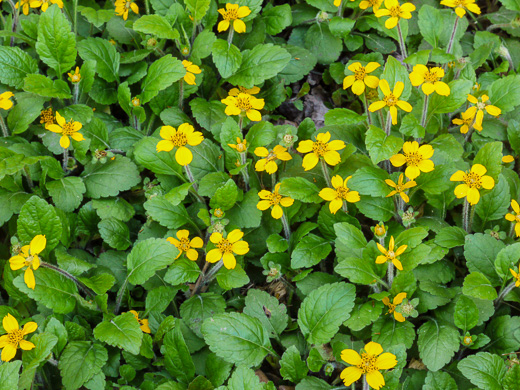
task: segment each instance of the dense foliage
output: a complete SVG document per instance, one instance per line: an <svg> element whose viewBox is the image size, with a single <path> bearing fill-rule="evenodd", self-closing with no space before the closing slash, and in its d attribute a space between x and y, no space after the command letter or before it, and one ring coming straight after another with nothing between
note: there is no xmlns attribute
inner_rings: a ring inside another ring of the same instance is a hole
<svg viewBox="0 0 520 390"><path fill-rule="evenodd" d="M520 377L520 242L520 179L518 174L520 150L520 1L428 0L400 3L396 0L219 1L215 0L67 0L1 1L0 62L0 262L3 274L0 283L0 389L26 389L297 390L358 389L519 389Z"/></svg>

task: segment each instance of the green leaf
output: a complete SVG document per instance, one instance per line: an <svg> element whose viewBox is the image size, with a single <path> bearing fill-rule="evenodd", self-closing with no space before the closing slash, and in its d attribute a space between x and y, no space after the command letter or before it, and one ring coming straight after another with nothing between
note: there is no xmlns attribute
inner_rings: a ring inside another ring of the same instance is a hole
<svg viewBox="0 0 520 390"><path fill-rule="evenodd" d="M57 313L66 314L74 310L76 303L77 288L75 283L55 271L48 268L41 267L34 272L35 280L35 286L34 290L27 287L24 281L24 275L19 275L13 280L13 284L22 292L31 298Z"/></svg>
<svg viewBox="0 0 520 390"><path fill-rule="evenodd" d="M377 221L381 221L385 222L392 218L394 214L394 203L392 198L374 198L369 196L361 195L361 201L356 203L356 206L362 214L369 218L373 219Z"/></svg>
<svg viewBox="0 0 520 390"><path fill-rule="evenodd" d="M481 388L488 390L503 390L502 381L507 371L506 365L501 357L487 352L480 352L475 355L469 356L458 363L457 367L462 374L473 384Z"/></svg>
<svg viewBox="0 0 520 390"><path fill-rule="evenodd" d="M200 126L205 129L211 132L216 138L218 141L221 130L223 124L226 120L228 118L224 111L226 106L218 100L207 101L201 98L195 98L189 102L193 115Z"/></svg>
<svg viewBox="0 0 520 390"><path fill-rule="evenodd" d="M250 282L250 280L246 272L245 272L240 264L237 264L234 269L222 268L217 274L216 278L219 285L222 289L226 290L230 290L234 288L239 288L245 285Z"/></svg>
<svg viewBox="0 0 520 390"><path fill-rule="evenodd" d="M137 167L129 158L117 155L114 160L110 160L103 164L99 163L88 163L81 175L87 190L86 196L97 199L102 197L117 196L119 192L128 190L139 183L141 181Z"/></svg>
<svg viewBox="0 0 520 390"><path fill-rule="evenodd" d="M489 92L489 103L496 106L502 110L502 113L506 113L512 111L516 106L520 105L520 75L511 75L509 76L501 78L492 83Z"/></svg>
<svg viewBox="0 0 520 390"><path fill-rule="evenodd" d="M65 81L61 80L52 80L42 75L36 74L28 74L24 80L24 90L44 97L57 98L61 99L68 98L72 97L69 86Z"/></svg>
<svg viewBox="0 0 520 390"><path fill-rule="evenodd" d="M99 76L108 82L119 80L118 72L119 74L120 55L117 51L114 45L113 45L106 40L101 38L94 38L90 37L77 43L79 54L84 61L91 60L96 61L96 71Z"/></svg>
<svg viewBox="0 0 520 390"><path fill-rule="evenodd" d="M441 229L438 233L435 238L435 243L440 246L450 249L459 246L463 246L465 242L465 238L467 234L467 232L461 228L455 226L446 227Z"/></svg>
<svg viewBox="0 0 520 390"><path fill-rule="evenodd" d="M251 190L245 194L242 202L236 203L234 207L226 212L226 218L228 218L230 222L240 228L254 228L260 226L262 213L257 207L259 199L257 190Z"/></svg>
<svg viewBox="0 0 520 390"><path fill-rule="evenodd" d="M181 175L181 166L176 162L175 157L176 150L169 152L157 152L156 147L159 140L153 137L146 137L135 143L135 148L134 153L137 163L157 174L174 175Z"/></svg>
<svg viewBox="0 0 520 390"><path fill-rule="evenodd" d="M27 53L16 47L0 46L0 82L15 88L20 89L23 87L25 77L29 74L37 73L38 69L37 61L34 59Z"/></svg>
<svg viewBox="0 0 520 390"><path fill-rule="evenodd" d="M352 254L361 255L363 250L367 245L366 239L360 229L355 226L345 222L334 224L334 230L336 234L335 247L336 254L340 258L351 256Z"/></svg>
<svg viewBox="0 0 520 390"><path fill-rule="evenodd" d="M182 78L187 73L181 61L168 54L153 62L151 66L149 67L147 75L141 85L141 104L144 104L148 102L153 98L161 91L167 88L175 82Z"/></svg>
<svg viewBox="0 0 520 390"><path fill-rule="evenodd" d="M184 301L180 307L180 315L183 320L198 337L203 337L201 331L201 326L206 319L211 318L216 315L224 312L226 307L226 302L222 296L212 293L203 293L201 294L190 297L188 300Z"/></svg>
<svg viewBox="0 0 520 390"><path fill-rule="evenodd" d="M194 283L197 279L201 272L199 267L196 262L191 261L183 257L176 260L169 268L164 277L165 281L175 286L185 283Z"/></svg>
<svg viewBox="0 0 520 390"><path fill-rule="evenodd" d="M286 27L290 26L292 22L292 18L291 7L289 4L285 4L273 7L263 12L262 15L264 21L266 25L266 32L271 35L276 35L282 32Z"/></svg>
<svg viewBox="0 0 520 390"><path fill-rule="evenodd" d="M89 23L93 24L95 27L100 28L103 24L108 22L114 15L113 10L103 9L96 10L90 7L78 6L77 8L81 15L85 17ZM83 79L83 73L81 73L82 77Z"/></svg>
<svg viewBox="0 0 520 390"><path fill-rule="evenodd" d="M238 195L238 188L234 180L228 179L226 183L221 187L217 189L213 195L210 200L210 208L220 208L225 211L230 209L236 202Z"/></svg>
<svg viewBox="0 0 520 390"><path fill-rule="evenodd" d="M240 67L242 63L242 55L239 49L233 44L229 45L227 41L221 39L217 39L212 46L212 55L213 61L220 74L223 78L227 78L235 74Z"/></svg>
<svg viewBox="0 0 520 390"><path fill-rule="evenodd" d="M335 108L331 110L324 114L325 122L325 126L336 125L351 125L356 124L366 119L364 115L360 115L355 112L345 108Z"/></svg>
<svg viewBox="0 0 520 390"><path fill-rule="evenodd" d="M273 125L270 122L262 121L261 122L254 124L248 131L245 138L247 142L249 150L253 150L259 147L266 146L270 144L275 140L276 136L276 132Z"/></svg>
<svg viewBox="0 0 520 390"><path fill-rule="evenodd" d="M21 209L17 224L17 231L19 240L27 245L37 235L41 234L46 236L47 244L46 243L45 253L49 252L57 246L62 234L62 224L53 207L44 200L37 196L33 196L27 201Z"/></svg>
<svg viewBox="0 0 520 390"><path fill-rule="evenodd" d="M60 358L58 366L62 377L63 385L66 390L72 390L79 389L95 375L100 372L102 368L108 360L108 354L106 349L98 343L93 343L86 341L72 341L67 345Z"/></svg>
<svg viewBox="0 0 520 390"><path fill-rule="evenodd" d="M204 30L198 34L193 43L191 55L196 58L202 59L207 57L212 54L212 47L216 39L215 35L212 31Z"/></svg>
<svg viewBox="0 0 520 390"><path fill-rule="evenodd" d="M328 24L324 23L315 23L306 32L304 39L305 48L311 52L316 56L318 63L324 65L328 65L338 60L343 46L342 40L331 33Z"/></svg>
<svg viewBox="0 0 520 390"><path fill-rule="evenodd" d="M356 191L363 195L370 195L374 197L384 197L390 193L391 188L386 184L385 180L390 178L386 171L377 167L366 166L356 170L356 171L352 177L348 182L349 189Z"/></svg>
<svg viewBox="0 0 520 390"><path fill-rule="evenodd" d="M305 203L320 203L323 201L319 196L319 188L313 183L301 177L290 177L282 180L279 192L282 196L287 196Z"/></svg>
<svg viewBox="0 0 520 390"><path fill-rule="evenodd" d="M250 315L252 317L258 318L265 328L269 331L270 335L275 336L279 335L284 331L287 326L289 318L287 314L287 310L286 306L282 304L274 297L268 294L267 292L255 289L250 289L245 300L245 306L243 313Z"/></svg>
<svg viewBox="0 0 520 390"><path fill-rule="evenodd" d="M425 383L422 390L435 390L439 389L448 390L458 390L458 387L454 379L446 372L436 371L438 372L429 371L426 376Z"/></svg>
<svg viewBox="0 0 520 390"><path fill-rule="evenodd" d="M135 209L123 198L119 197L117 198L110 198L96 199L92 200L92 206L96 211L98 215L101 219L114 218L124 222L126 222L132 218L135 213Z"/></svg>
<svg viewBox="0 0 520 390"><path fill-rule="evenodd" d="M107 218L101 220L98 225L100 235L103 240L111 247L118 250L125 250L131 245L129 228L126 223L114 218Z"/></svg>
<svg viewBox="0 0 520 390"><path fill-rule="evenodd" d="M359 257L347 256L349 257L342 257L338 259L338 263L335 267L335 272L344 277L349 279L349 281L359 284L366 284L364 285L372 284L381 279L375 268L375 259L371 259Z"/></svg>
<svg viewBox="0 0 520 390"><path fill-rule="evenodd" d="M393 136L387 136L385 132L381 129L371 125L366 133L365 143L371 159L374 164L377 164L382 161L388 159L399 152L403 145L404 141L400 138Z"/></svg>
<svg viewBox="0 0 520 390"><path fill-rule="evenodd" d="M279 77L283 78L287 84L297 82L306 76L316 66L317 60L316 56L311 52L300 46L286 45L284 47L291 55L291 59L284 69L279 73Z"/></svg>
<svg viewBox="0 0 520 390"><path fill-rule="evenodd" d="M175 187L166 194L164 196L165 199L175 206L180 204L187 196L189 192L189 191L193 185L193 183L189 182L176 187ZM199 195L201 195L200 193L199 191Z"/></svg>
<svg viewBox="0 0 520 390"><path fill-rule="evenodd" d="M248 367L259 365L271 351L271 345L268 332L259 320L246 314L233 312L217 315L204 321L201 330L205 340L211 350L221 358L230 363L238 364L242 364Z"/></svg>
<svg viewBox="0 0 520 390"><path fill-rule="evenodd" d="M211 381L214 386L219 386L223 384L228 378L232 369L233 365L221 359L214 353L208 353L205 364L206 377Z"/></svg>
<svg viewBox="0 0 520 390"><path fill-rule="evenodd" d="M489 351L496 354L504 354L509 353L512 351L517 351L520 347L520 340L518 336L520 333L520 317L516 316L512 317L508 315L501 316L495 316L488 325L486 329L486 333L493 342L490 345Z"/></svg>
<svg viewBox="0 0 520 390"><path fill-rule="evenodd" d="M338 331L341 324L346 321L354 305L355 293L355 286L341 282L340 283L326 284L310 293L304 300L298 312L298 323L304 336L310 344L324 344L330 341Z"/></svg>
<svg viewBox="0 0 520 390"><path fill-rule="evenodd" d="M460 295L455 306L454 320L454 324L465 332L470 330L475 327L478 323L479 317L479 312L475 302L471 299L463 295Z"/></svg>
<svg viewBox="0 0 520 390"><path fill-rule="evenodd" d="M228 80L231 84L240 85L246 88L251 88L256 85L260 84L264 81L276 76L279 72L283 70L290 60L291 56L286 50L279 46L270 43L257 45L251 50L246 50L242 53L243 59L238 71L232 76Z"/></svg>
<svg viewBox="0 0 520 390"><path fill-rule="evenodd" d="M186 3L186 7L196 22L201 21L208 11L210 7L210 0L186 0L185 5Z"/></svg>
<svg viewBox="0 0 520 390"><path fill-rule="evenodd" d="M95 327L93 332L96 339L116 347L121 348L134 355L138 355L140 350L143 334L137 321L132 313L126 312L110 320L106 320L100 323Z"/></svg>
<svg viewBox="0 0 520 390"><path fill-rule="evenodd" d="M177 292L177 290L169 286L160 286L149 291L146 297L145 304L147 313L163 313L173 300Z"/></svg>
<svg viewBox="0 0 520 390"><path fill-rule="evenodd" d="M80 177L66 177L56 181L47 182L46 187L56 206L57 207L66 212L71 212L78 208L83 199L83 195L86 191L86 187Z"/></svg>
<svg viewBox="0 0 520 390"><path fill-rule="evenodd" d="M451 92L449 96L444 96L435 94L431 97L429 105L429 115L437 113L450 113L456 110L466 102L468 93L469 93L473 84L470 80L455 80L448 83Z"/></svg>
<svg viewBox="0 0 520 390"><path fill-rule="evenodd" d="M239 365L229 380L227 390L265 390L264 384L260 383L260 379L253 370L248 368L244 365Z"/></svg>
<svg viewBox="0 0 520 390"><path fill-rule="evenodd" d="M72 31L71 25L58 5L51 5L47 10L40 15L38 27L38 38L36 44L36 50L40 58L45 64L54 69L59 76L68 71L76 64L76 58L77 54L75 34Z"/></svg>
<svg viewBox="0 0 520 390"><path fill-rule="evenodd" d="M413 324L407 321L403 322L398 322L389 317L385 317L376 321L372 327L372 340L382 345L384 349L390 348L390 347L401 344L405 345L407 349L413 345L415 337L415 332Z"/></svg>
<svg viewBox="0 0 520 390"><path fill-rule="evenodd" d="M439 29L438 27L444 23L440 10L426 4L420 8L418 14L418 24L421 34L424 38L433 48L437 48L441 46L441 39L440 35L446 34L445 29Z"/></svg>
<svg viewBox="0 0 520 390"><path fill-rule="evenodd" d="M16 93L16 104L9 112L7 120L8 127L12 132L12 134L18 134L26 131L31 123L40 116L44 103L46 99L40 96L30 93ZM2 47L0 47L0 52L1 54ZM0 69L2 66L0 62ZM0 70L0 75L2 71Z"/></svg>
<svg viewBox="0 0 520 390"><path fill-rule="evenodd" d="M510 203L510 190L507 181L503 175L500 175L498 181L492 190L483 195L475 207L475 211L482 220L482 224L484 225L488 222L503 218L508 211Z"/></svg>
<svg viewBox="0 0 520 390"><path fill-rule="evenodd" d="M465 277L462 291L465 295L485 300L493 300L497 298L497 293L495 289L484 275L479 272L472 272Z"/></svg>
<svg viewBox="0 0 520 390"><path fill-rule="evenodd" d="M313 234L309 234L299 241L291 254L291 267L295 269L302 268L308 268L317 264L328 256L332 249L328 241L323 238Z"/></svg>
<svg viewBox="0 0 520 390"><path fill-rule="evenodd" d="M143 284L158 271L170 265L174 260L178 252L177 248L164 239L151 238L138 242L132 249L127 259L128 277L128 281L133 284Z"/></svg>
<svg viewBox="0 0 520 390"><path fill-rule="evenodd" d="M416 227L407 229L402 232L396 237L395 242L396 247L403 245L408 245L407 252L414 248L421 244L428 235L428 231L422 227Z"/></svg>
<svg viewBox="0 0 520 390"><path fill-rule="evenodd" d="M478 152L474 159L473 164L480 164L484 166L487 170L486 175L492 176L496 183L498 181L498 177L502 169L502 162L501 164L503 144L502 142L489 142L484 145Z"/></svg>
<svg viewBox="0 0 520 390"><path fill-rule="evenodd" d="M371 324L379 318L381 314L384 304L378 301L371 301L360 304L356 304L351 314L350 318L343 324L353 331L359 331L363 329L367 326Z"/></svg>
<svg viewBox="0 0 520 390"><path fill-rule="evenodd" d="M195 377L195 367L189 351L179 326L177 326L166 334L163 345L164 347L165 367L172 376L183 383L188 383Z"/></svg>
<svg viewBox="0 0 520 390"><path fill-rule="evenodd" d="M497 256L495 262L495 269L500 278L508 280L507 279L511 277L510 269L515 270L520 259L520 244L518 242L507 246L500 251Z"/></svg>
<svg viewBox="0 0 520 390"><path fill-rule="evenodd" d="M504 377L503 382L504 390L514 390L518 387L518 383L520 383L520 366L516 364L509 369Z"/></svg>
<svg viewBox="0 0 520 390"><path fill-rule="evenodd" d="M492 286L498 286L500 282L498 275L495 270L495 260L498 254L505 245L491 236L486 234L478 233L476 234L466 236L466 239L464 247L464 254L467 266L470 272L479 272L488 278Z"/></svg>
<svg viewBox="0 0 520 390"><path fill-rule="evenodd" d="M155 197L144 203L144 206L149 216L154 220L158 222L162 225L171 229L177 229L187 223L189 219L189 217L186 210L182 204L175 206L163 197Z"/></svg>
<svg viewBox="0 0 520 390"><path fill-rule="evenodd" d="M387 80L391 90L393 90L397 82L404 82L404 89L399 99L402 100L407 101L411 94L412 86L408 76L408 72L404 65L400 64L402 63L392 56L388 56L383 73L381 79Z"/></svg>
<svg viewBox="0 0 520 390"><path fill-rule="evenodd" d="M424 323L418 330L418 342L419 354L424 364L432 371L438 371L450 362L455 353L460 348L459 332L450 325L441 323L435 320Z"/></svg>
<svg viewBox="0 0 520 390"><path fill-rule="evenodd" d="M166 39L170 39L174 40L179 38L180 36L178 31L173 29L168 21L163 17L159 15L144 15L133 23L133 30L146 34L154 35L159 38Z"/></svg>
<svg viewBox="0 0 520 390"><path fill-rule="evenodd" d="M0 367L0 390L10 390L18 388L19 377L19 373L21 366L22 362L19 360L15 361L9 362L4 362Z"/></svg>

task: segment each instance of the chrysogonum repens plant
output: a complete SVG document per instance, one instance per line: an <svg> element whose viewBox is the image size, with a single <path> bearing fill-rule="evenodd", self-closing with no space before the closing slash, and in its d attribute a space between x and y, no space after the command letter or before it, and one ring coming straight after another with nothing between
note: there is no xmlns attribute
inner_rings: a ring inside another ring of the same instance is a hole
<svg viewBox="0 0 520 390"><path fill-rule="evenodd" d="M3 270L0 285L0 388L10 389L279 390L378 389L518 389L520 374L520 221L518 161L520 154L520 6L516 1L428 0L403 2L396 0L219 1L215 0L40 0L5 0L0 3L0 264Z"/></svg>

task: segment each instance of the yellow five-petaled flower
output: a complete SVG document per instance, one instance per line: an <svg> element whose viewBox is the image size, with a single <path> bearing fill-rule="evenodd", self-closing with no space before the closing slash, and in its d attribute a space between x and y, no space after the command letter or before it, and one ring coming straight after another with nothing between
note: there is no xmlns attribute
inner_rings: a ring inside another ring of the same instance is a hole
<svg viewBox="0 0 520 390"><path fill-rule="evenodd" d="M31 240L30 244L22 247L20 254L14 256L10 258L9 262L12 270L18 270L24 267L27 267L24 274L24 280L28 288L33 289L35 288L35 279L33 270L37 270L40 265L40 260L38 256L46 247L46 239L45 235L37 235Z"/></svg>
<svg viewBox="0 0 520 390"><path fill-rule="evenodd" d="M419 147L419 144L417 141L405 142L403 145L403 154L396 154L389 159L393 166L400 167L406 163L407 167L405 171L405 175L408 179L413 180L419 176L421 172L430 172L434 170L434 164L430 159L434 153L434 148L430 145L423 145Z"/></svg>
<svg viewBox="0 0 520 390"><path fill-rule="evenodd" d="M70 145L70 141L69 137L76 141L83 141L84 139L83 135L79 131L82 127L81 123L71 119L68 123L56 110L56 120L57 124L47 124L46 129L52 132L57 133L62 135L59 142L61 147L67 149Z"/></svg>
<svg viewBox="0 0 520 390"><path fill-rule="evenodd" d="M133 310L128 311L133 314L139 325L142 332L150 334L151 332L149 325L148 319L140 319L137 311Z"/></svg>
<svg viewBox="0 0 520 390"><path fill-rule="evenodd" d="M471 107L461 114L461 118L456 118L452 120L452 123L456 125L461 125L460 131L463 135L464 134L468 133L469 129L473 127L474 123L475 115L476 111Z"/></svg>
<svg viewBox="0 0 520 390"><path fill-rule="evenodd" d="M347 387L361 378L362 375L365 375L367 383L374 389L378 390L386 384L383 376L380 371L393 368L397 365L397 359L395 355L387 352L383 354L383 349L380 344L373 342L369 342L364 346L364 350L361 354L351 349L346 349L341 352L341 358L351 366L346 368L341 372L340 377L344 382Z"/></svg>
<svg viewBox="0 0 520 390"><path fill-rule="evenodd" d="M190 240L189 237L189 231L184 229L183 230L179 230L176 234L177 239L171 237L167 238L167 241L176 246L179 251L179 253L176 258L176 259L180 257L185 252L189 260L196 261L198 258L198 252L195 250L203 247L203 240L199 237L195 237Z"/></svg>
<svg viewBox="0 0 520 390"><path fill-rule="evenodd" d="M372 112L379 110L385 107L385 106L389 107L391 117L393 125L397 124L397 107L407 112L412 112L412 106L408 102L400 100L399 99L404 89L404 83L399 81L396 83L393 91L391 91L389 85L387 81L383 79L379 83L379 87L384 95L383 100L372 103L369 107L369 111Z"/></svg>
<svg viewBox="0 0 520 390"><path fill-rule="evenodd" d="M484 110L490 115L497 117L501 114L501 109L495 106L488 103L489 98L487 95L483 95L478 99L472 95L468 94L468 101L475 105L467 109L466 113L469 115L475 116L475 119L473 127L478 131L482 131L482 125L484 114Z"/></svg>
<svg viewBox="0 0 520 390"><path fill-rule="evenodd" d="M510 213L506 214L505 219L516 224L514 228L517 237L520 237L520 207L517 201L513 199L512 201L511 199L511 206L513 210L514 214Z"/></svg>
<svg viewBox="0 0 520 390"><path fill-rule="evenodd" d="M222 15L223 19L218 25L218 32L222 32L227 30L230 26L230 21L234 22L232 28L238 33L244 33L246 30L246 25L241 19L249 15L251 12L250 8L246 6L240 6L236 4L226 3L226 9L222 8L217 11Z"/></svg>
<svg viewBox="0 0 520 390"><path fill-rule="evenodd" d="M341 158L338 150L344 149L346 145L345 145L344 141L338 140L334 140L330 141L331 136L329 132L324 133L319 133L316 137L316 141L308 140L300 141L297 151L301 153L307 153L303 159L302 165L305 171L313 169L318 163L322 157L328 165L335 166L341 162Z"/></svg>
<svg viewBox="0 0 520 390"><path fill-rule="evenodd" d="M287 148L280 146L282 145L277 145L270 151L264 147L258 147L254 150L255 155L262 158L256 162L255 166L255 170L260 172L265 170L269 174L275 173L278 169L277 160L288 161L292 159L292 157L288 151L287 153Z"/></svg>
<svg viewBox="0 0 520 390"><path fill-rule="evenodd" d="M245 139L241 140L238 136L236 139L237 144L228 144L229 147L235 150L240 153L245 153L247 150L247 140Z"/></svg>
<svg viewBox="0 0 520 390"><path fill-rule="evenodd" d="M396 311L395 310L396 306L402 303L402 301L406 298L407 294L407 293L403 292L398 294L394 297L392 303L388 297L384 297L382 301L385 305L389 307L387 314L391 314L393 313L395 319L399 322L403 322L406 320L404 316L400 313Z"/></svg>
<svg viewBox="0 0 520 390"><path fill-rule="evenodd" d="M417 87L421 85L422 90L424 94L429 95L435 92L440 95L445 96L450 95L450 88L445 82L439 81L444 77L445 73L443 69L439 67L428 68L424 65L418 64L413 67L413 71L409 74L409 78L413 86Z"/></svg>
<svg viewBox="0 0 520 390"><path fill-rule="evenodd" d="M210 241L218 247L207 252L206 261L213 263L223 260L224 266L228 269L234 269L236 265L236 259L234 254L240 255L244 255L249 252L249 244L245 241L242 240L244 233L238 229L235 229L228 234L225 239L221 233L215 232L210 236Z"/></svg>
<svg viewBox="0 0 520 390"><path fill-rule="evenodd" d="M10 109L13 105L13 102L9 99L15 95L12 92L8 91L1 94L0 95L0 108L6 110Z"/></svg>
<svg viewBox="0 0 520 390"><path fill-rule="evenodd" d="M441 0L440 4L453 8L454 8L456 14L461 18L466 14L466 9L471 12L478 14L482 13L479 6L475 4L475 0Z"/></svg>
<svg viewBox="0 0 520 390"><path fill-rule="evenodd" d="M53 4L57 4L59 8L63 8L63 4L62 0L33 0L31 1L30 2L30 7L34 9L37 8L41 7L42 12L46 12L47 9Z"/></svg>
<svg viewBox="0 0 520 390"><path fill-rule="evenodd" d="M344 201L352 203L355 203L361 200L360 199L359 192L350 190L347 185L348 181L353 176L348 176L344 181L340 175L336 175L332 177L331 182L333 188L324 188L320 191L319 196L326 201L329 201L329 209L332 214L336 214L336 212L344 205Z"/></svg>
<svg viewBox="0 0 520 390"><path fill-rule="evenodd" d="M24 339L25 336L36 331L37 327L36 322L27 322L21 330L17 321L11 314L7 314L2 321L3 328L7 333L7 335L0 336L0 349L2 349L1 358L2 361L7 362L11 360L15 357L17 348L21 348L23 350L31 350L36 347L33 343Z"/></svg>
<svg viewBox="0 0 520 390"><path fill-rule="evenodd" d="M264 99L259 99L247 93L240 92L237 96L230 95L224 99L221 100L222 103L226 104L225 114L229 116L240 115L245 115L252 121L261 121L262 117L260 111L265 105Z"/></svg>
<svg viewBox="0 0 520 390"><path fill-rule="evenodd" d="M258 209L263 211L268 209L268 208L272 207L271 214L272 218L278 219L282 218L283 214L282 207L290 207L294 203L294 199L280 195L279 190L281 185L279 182L275 187L273 192L266 190L261 190L258 194L261 200L258 202L257 207Z"/></svg>
<svg viewBox="0 0 520 390"><path fill-rule="evenodd" d="M401 173L398 180L398 184L393 181L389 179L385 179L386 184L393 188L395 188L385 197L390 197L395 195L398 194L400 195L404 202L408 203L409 202L409 198L405 191L417 185L415 181L408 181L405 183L403 183L404 177L405 176Z"/></svg>
<svg viewBox="0 0 520 390"><path fill-rule="evenodd" d="M374 12L375 16L379 18L383 16L390 16L385 22L385 26L387 29L391 29L395 27L398 23L401 18L408 19L412 18L411 12L417 8L411 3L406 3L402 5L399 4L398 0L385 0L384 3L386 9L380 9Z"/></svg>
<svg viewBox="0 0 520 390"><path fill-rule="evenodd" d="M199 145L204 139L202 133L194 130L193 126L187 123L183 123L176 129L171 126L161 126L160 135L164 140L159 141L156 147L157 152L165 151L168 152L175 148L177 148L175 156L177 162L183 166L190 164L193 159L193 154L185 145L194 146Z"/></svg>
<svg viewBox="0 0 520 390"><path fill-rule="evenodd" d="M495 184L494 180L491 176L485 175L487 170L482 164L474 164L469 172L465 172L460 170L456 172L451 176L450 181L463 181L464 183L457 186L454 191L457 198L461 198L466 197L467 201L472 205L476 205L480 199L480 194L479 189L483 188L488 190L493 188Z"/></svg>
<svg viewBox="0 0 520 390"><path fill-rule="evenodd" d="M365 90L365 85L373 89L377 88L379 81L378 77L370 75L368 74L371 73L381 66L376 62L371 62L366 65L367 66L363 66L358 62L352 64L347 67L348 70L354 73L353 75L349 75L344 78L343 85L343 89L348 89L346 88L352 87L351 89L354 94L359 95L363 94Z"/></svg>
<svg viewBox="0 0 520 390"><path fill-rule="evenodd" d="M134 0L116 0L115 3L115 11L117 16L123 16L123 20L127 20L130 8L135 14L139 14L139 8L136 3L132 1Z"/></svg>
<svg viewBox="0 0 520 390"><path fill-rule="evenodd" d="M68 77L69 76L71 82L75 84L80 82L81 80L81 76L79 67L76 67L75 72L73 73L68 73Z"/></svg>
<svg viewBox="0 0 520 390"><path fill-rule="evenodd" d="M392 235L389 243L389 247L388 252L384 247L378 243L376 243L378 248L383 255L379 255L376 259L376 264L382 264L388 261L392 262L398 270L402 271L403 269L402 264L398 258L398 256L402 254L407 248L407 245L403 245L395 250L395 241Z"/></svg>
<svg viewBox="0 0 520 390"><path fill-rule="evenodd" d="M187 84L192 85L196 85L195 74L199 74L201 73L201 69L196 65L189 61L183 59L182 63L186 71L186 75L182 78Z"/></svg>

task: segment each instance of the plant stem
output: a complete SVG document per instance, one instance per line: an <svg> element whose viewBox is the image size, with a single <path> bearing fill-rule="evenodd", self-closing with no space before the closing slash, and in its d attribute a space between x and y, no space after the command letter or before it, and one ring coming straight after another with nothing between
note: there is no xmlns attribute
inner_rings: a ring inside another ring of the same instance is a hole
<svg viewBox="0 0 520 390"><path fill-rule="evenodd" d="M393 263L390 261L388 261L387 275L388 279L388 284L390 288L391 288L393 281L395 272L395 268Z"/></svg>
<svg viewBox="0 0 520 390"><path fill-rule="evenodd" d="M366 94L366 90L363 94L365 109L367 115L368 125L371 126L372 124L372 120L370 114L371 114L369 110L368 109L368 100Z"/></svg>
<svg viewBox="0 0 520 390"><path fill-rule="evenodd" d="M495 305L498 307L501 303L504 298L516 287L515 281L514 281L506 287L499 295L495 301Z"/></svg>
<svg viewBox="0 0 520 390"><path fill-rule="evenodd" d="M202 286L202 281L204 278L207 270L210 264L209 262L205 261L205 263L201 273L198 278L190 296L196 295L199 292L203 285Z"/></svg>
<svg viewBox="0 0 520 390"><path fill-rule="evenodd" d="M33 181L30 174L30 170L28 166L25 166L24 168L25 176L26 174L27 183L30 189L33 189L34 185Z"/></svg>
<svg viewBox="0 0 520 390"><path fill-rule="evenodd" d="M145 7L146 13L147 15L151 13L150 12L149 0L145 0Z"/></svg>
<svg viewBox="0 0 520 390"><path fill-rule="evenodd" d="M242 136L242 140L244 138L243 133L243 122L244 118L241 114L239 117L239 123L238 121L239 128Z"/></svg>
<svg viewBox="0 0 520 390"><path fill-rule="evenodd" d="M156 117L155 113L152 113L149 119L148 126L147 124L146 136L149 136Z"/></svg>
<svg viewBox="0 0 520 390"><path fill-rule="evenodd" d="M331 181L328 171L328 168L326 163L324 159L320 159L320 162L324 178L325 178L327 185L327 186L332 188Z"/></svg>
<svg viewBox="0 0 520 390"><path fill-rule="evenodd" d="M73 0L73 17L74 33L77 37L77 12L78 0Z"/></svg>
<svg viewBox="0 0 520 390"><path fill-rule="evenodd" d="M179 107L181 111L183 111L184 99L184 81L181 77L179 84Z"/></svg>
<svg viewBox="0 0 520 390"><path fill-rule="evenodd" d="M64 172L67 173L68 169L68 165L69 153L68 148L64 148L63 155L62 167Z"/></svg>
<svg viewBox="0 0 520 390"><path fill-rule="evenodd" d="M136 115L134 114L132 114L132 118L134 123L134 128L139 131L140 131L140 123Z"/></svg>
<svg viewBox="0 0 520 390"><path fill-rule="evenodd" d="M460 19L456 14L455 16L455 20L452 32L450 39L448 43L447 50L446 49L447 54L451 54L452 48L453 50L453 45L457 29L459 20Z"/></svg>
<svg viewBox="0 0 520 390"><path fill-rule="evenodd" d="M117 315L119 311L124 294L125 293L128 282L128 278L126 278L123 284L119 290L116 299L116 304L114 310L114 314Z"/></svg>
<svg viewBox="0 0 520 390"><path fill-rule="evenodd" d="M10 5L12 9L12 25L11 29L12 33L15 33L17 29L19 13L20 6L17 10L15 3L11 0L7 0ZM10 46L14 46L14 37L13 35L10 39Z"/></svg>
<svg viewBox="0 0 520 390"><path fill-rule="evenodd" d="M5 122L4 118L0 115L0 126L2 130L2 133L4 137L9 137L9 131Z"/></svg>
<svg viewBox="0 0 520 390"><path fill-rule="evenodd" d="M426 128L427 119L429 100L429 95L425 95L422 113L421 122L421 126L424 128Z"/></svg>
<svg viewBox="0 0 520 390"><path fill-rule="evenodd" d="M342 206L342 210L346 213L348 213L348 206L346 201L344 200L343 199Z"/></svg>
<svg viewBox="0 0 520 390"><path fill-rule="evenodd" d="M338 16L342 17L343 13L343 2L342 0L339 6L338 5L338 9L337 16Z"/></svg>
<svg viewBox="0 0 520 390"><path fill-rule="evenodd" d="M186 174L189 180L193 185L193 189L194 189L196 193L198 190L198 186L195 180L190 168L189 169L189 165L185 165L187 166L184 166ZM200 197L200 194L199 196L197 192L197 196Z"/></svg>
<svg viewBox="0 0 520 390"><path fill-rule="evenodd" d="M466 198L465 198L463 206L462 222L463 228L468 234L471 233L471 209L474 207L470 207L470 205Z"/></svg>
<svg viewBox="0 0 520 390"><path fill-rule="evenodd" d="M73 87L73 103L76 104L78 103L79 95L79 83L75 83Z"/></svg>
<svg viewBox="0 0 520 390"><path fill-rule="evenodd" d="M284 211L281 218L284 232L284 236L285 235L287 241L289 241L291 236L291 233L289 223L286 215Z"/></svg>
<svg viewBox="0 0 520 390"><path fill-rule="evenodd" d="M397 29L399 41L400 48L403 59L403 62L408 57L405 42L402 33L401 26L400 28L400 23L397 24ZM410 65L405 63L406 68L410 71Z"/></svg>
<svg viewBox="0 0 520 390"><path fill-rule="evenodd" d="M366 375L363 375L363 390L370 390L370 387L366 379Z"/></svg>
<svg viewBox="0 0 520 390"><path fill-rule="evenodd" d="M250 180L249 175L247 169L246 153L242 152L241 154L240 152L241 165L246 165L243 169L242 167L241 173L243 177L245 188L246 192L249 191L249 182Z"/></svg>
<svg viewBox="0 0 520 390"><path fill-rule="evenodd" d="M45 262L41 261L40 264L41 267L48 268L53 270L59 273L65 277L71 280L87 295L91 296L95 296L96 294L89 288L77 279L77 278L66 271L52 264Z"/></svg>
<svg viewBox="0 0 520 390"><path fill-rule="evenodd" d="M234 31L233 24L230 24L228 36L227 42L228 40L228 46L229 48L232 44L234 33Z"/></svg>
<svg viewBox="0 0 520 390"><path fill-rule="evenodd" d="M385 132L387 136L390 136L391 129L392 125L392 119L390 111L388 111L386 121L385 128Z"/></svg>

